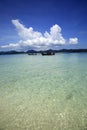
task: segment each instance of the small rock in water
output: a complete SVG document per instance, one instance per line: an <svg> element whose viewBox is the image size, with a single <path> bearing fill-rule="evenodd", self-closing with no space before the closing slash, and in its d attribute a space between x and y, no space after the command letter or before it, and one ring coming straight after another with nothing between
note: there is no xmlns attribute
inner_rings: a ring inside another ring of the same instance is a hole
<svg viewBox="0 0 87 130"><path fill-rule="evenodd" d="M71 93L67 95L66 98L68 100L72 99L73 98L73 94Z"/></svg>

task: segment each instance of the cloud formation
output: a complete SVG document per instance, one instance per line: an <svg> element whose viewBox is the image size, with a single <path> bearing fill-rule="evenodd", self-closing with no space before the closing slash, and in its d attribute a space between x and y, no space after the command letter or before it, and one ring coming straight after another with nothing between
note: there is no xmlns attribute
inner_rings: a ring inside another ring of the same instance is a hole
<svg viewBox="0 0 87 130"><path fill-rule="evenodd" d="M56 24L51 27L49 32L45 31L45 33L43 34L40 32L36 31L31 27L27 28L16 19L17 20L12 20L12 24L16 27L18 34L21 39L18 43L11 43L7 45L1 46L1 48L19 49L28 49L26 48L30 49L28 48L32 49L30 48L39 49L46 49L51 48L55 46L63 45L67 44L66 39L63 37L61 32L62 30L60 26ZM78 42L78 38L74 37L76 38L71 38L68 40L68 44L77 44Z"/></svg>
<svg viewBox="0 0 87 130"><path fill-rule="evenodd" d="M69 41L70 44L77 44L78 42L78 38L74 37L76 38L70 38Z"/></svg>

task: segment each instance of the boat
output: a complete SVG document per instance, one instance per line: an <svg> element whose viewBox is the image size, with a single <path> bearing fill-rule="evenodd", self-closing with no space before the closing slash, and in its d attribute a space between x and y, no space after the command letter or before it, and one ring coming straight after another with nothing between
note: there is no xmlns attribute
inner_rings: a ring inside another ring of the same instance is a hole
<svg viewBox="0 0 87 130"><path fill-rule="evenodd" d="M37 53L28 53L28 55L37 55Z"/></svg>
<svg viewBox="0 0 87 130"><path fill-rule="evenodd" d="M42 56L51 55L55 55L55 53L53 52L42 52L42 54L41 52Z"/></svg>

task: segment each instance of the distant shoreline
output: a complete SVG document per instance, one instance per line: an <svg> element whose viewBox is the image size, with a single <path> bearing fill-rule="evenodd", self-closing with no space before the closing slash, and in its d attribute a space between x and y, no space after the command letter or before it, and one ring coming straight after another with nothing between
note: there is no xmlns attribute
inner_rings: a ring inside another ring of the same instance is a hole
<svg viewBox="0 0 87 130"><path fill-rule="evenodd" d="M15 50L7 51L0 51L0 55L5 55L18 54L31 54L31 55L40 53L44 52L48 52L51 51L49 52L60 53L80 53L87 52L87 49L66 49L54 50L51 49L47 50L42 51L41 49L41 51L31 50L25 51L27 52L21 51L13 51Z"/></svg>

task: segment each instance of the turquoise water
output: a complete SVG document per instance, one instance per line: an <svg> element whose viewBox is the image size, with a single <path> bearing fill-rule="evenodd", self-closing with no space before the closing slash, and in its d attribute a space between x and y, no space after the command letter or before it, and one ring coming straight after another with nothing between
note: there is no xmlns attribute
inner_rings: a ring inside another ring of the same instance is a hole
<svg viewBox="0 0 87 130"><path fill-rule="evenodd" d="M57 54L54 56L44 56L38 55L34 56L24 55L8 55L0 56L0 130L87 130L87 53L64 54L60 53L61 54Z"/></svg>

